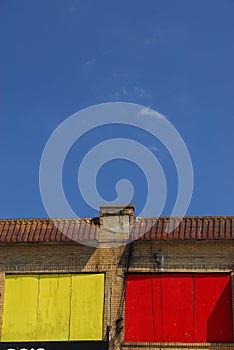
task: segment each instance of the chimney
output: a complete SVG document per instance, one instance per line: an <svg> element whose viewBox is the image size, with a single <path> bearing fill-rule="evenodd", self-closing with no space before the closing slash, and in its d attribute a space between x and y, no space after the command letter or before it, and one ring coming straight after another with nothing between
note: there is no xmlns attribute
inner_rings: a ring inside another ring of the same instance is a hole
<svg viewBox="0 0 234 350"><path fill-rule="evenodd" d="M100 226L99 243L110 243L125 242L129 240L131 231L132 225L134 221L134 212L135 208L133 204L104 204L100 206Z"/></svg>

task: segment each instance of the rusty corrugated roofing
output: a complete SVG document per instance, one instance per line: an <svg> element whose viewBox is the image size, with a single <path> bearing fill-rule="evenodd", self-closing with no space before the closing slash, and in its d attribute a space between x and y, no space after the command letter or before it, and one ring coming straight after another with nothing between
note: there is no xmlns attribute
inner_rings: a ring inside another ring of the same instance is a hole
<svg viewBox="0 0 234 350"><path fill-rule="evenodd" d="M59 242L86 241L92 241L97 240L99 227L94 219L9 219L5 220L0 220L0 243L44 243Z"/></svg>
<svg viewBox="0 0 234 350"><path fill-rule="evenodd" d="M234 217L185 217L181 220L178 218L160 217L162 218L141 218L135 222L134 236L137 240L138 236L140 240L234 240ZM177 226L178 221L181 223ZM148 224L149 230L147 227Z"/></svg>
<svg viewBox="0 0 234 350"><path fill-rule="evenodd" d="M0 220L0 243L54 243L77 242L81 241L90 242L97 241L99 232L99 222L98 218L88 219L12 219ZM180 218L159 217L161 218L143 218L137 217L133 226L133 230L132 234L134 239L138 239L143 241L162 240L188 240L234 240L234 217L185 217L175 229L172 229Z"/></svg>

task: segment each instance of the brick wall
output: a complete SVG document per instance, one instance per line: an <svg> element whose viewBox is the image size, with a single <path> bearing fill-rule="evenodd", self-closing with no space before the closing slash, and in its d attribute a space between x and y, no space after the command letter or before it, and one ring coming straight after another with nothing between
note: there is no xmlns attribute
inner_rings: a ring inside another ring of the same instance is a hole
<svg viewBox="0 0 234 350"><path fill-rule="evenodd" d="M234 349L234 345L230 344L195 344L187 345L182 343L178 346L171 344L141 344L137 346L133 344L123 344L124 315L124 291L126 271L134 272L234 272L234 241L193 241L188 242L158 241L139 241L127 246L122 246L113 248L97 249L77 244L32 244L6 244L0 245L0 330L4 291L4 273L56 273L105 272L105 302L103 335L105 335L107 325L111 325L111 334L110 349L167 349ZM234 278L232 278L232 284L234 292ZM233 311L234 309L234 296L233 298ZM116 330L116 320L118 325Z"/></svg>

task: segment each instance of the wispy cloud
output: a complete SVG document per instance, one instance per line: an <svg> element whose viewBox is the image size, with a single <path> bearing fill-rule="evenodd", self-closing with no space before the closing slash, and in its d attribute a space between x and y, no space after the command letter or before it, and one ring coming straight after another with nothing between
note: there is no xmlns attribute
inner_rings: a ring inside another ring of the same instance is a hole
<svg viewBox="0 0 234 350"><path fill-rule="evenodd" d="M94 58L89 60L88 60L84 63L87 65L91 65L95 63L96 61L96 59Z"/></svg>
<svg viewBox="0 0 234 350"><path fill-rule="evenodd" d="M139 86L135 86L134 89L135 94L139 97L144 98L149 98L151 97L149 93L147 93L145 89Z"/></svg>
<svg viewBox="0 0 234 350"><path fill-rule="evenodd" d="M118 100L123 99L127 97L130 99L145 99L149 100L151 97L151 96L144 88L140 86L136 86L130 87L126 85L123 85L117 90L109 94L109 96L111 99Z"/></svg>
<svg viewBox="0 0 234 350"><path fill-rule="evenodd" d="M155 117L159 119L166 119L166 117L158 112L153 110L149 107L146 107L142 109L141 110L139 113L140 116L148 116Z"/></svg>
<svg viewBox="0 0 234 350"><path fill-rule="evenodd" d="M77 9L77 8L73 3L70 7L69 5L69 11L72 12L76 11Z"/></svg>
<svg viewBox="0 0 234 350"><path fill-rule="evenodd" d="M127 97L128 95L128 90L126 86L121 86L119 90L116 91L109 94L109 98L116 101L117 100L119 101L120 100Z"/></svg>
<svg viewBox="0 0 234 350"><path fill-rule="evenodd" d="M124 86L123 85L121 89L124 96L127 96L128 94L127 88Z"/></svg>
<svg viewBox="0 0 234 350"><path fill-rule="evenodd" d="M151 46L158 45L160 42L165 41L165 40L168 36L168 31L164 29L159 29L154 33L153 33L148 36L143 38L143 41L146 46Z"/></svg>

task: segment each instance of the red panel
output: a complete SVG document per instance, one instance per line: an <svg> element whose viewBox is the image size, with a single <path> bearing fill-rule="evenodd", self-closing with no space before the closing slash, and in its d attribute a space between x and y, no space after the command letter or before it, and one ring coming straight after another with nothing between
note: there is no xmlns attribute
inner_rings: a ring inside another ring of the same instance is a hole
<svg viewBox="0 0 234 350"><path fill-rule="evenodd" d="M231 279L229 274L194 274L195 290L195 307L196 313L195 336L196 342L232 342L232 302Z"/></svg>
<svg viewBox="0 0 234 350"><path fill-rule="evenodd" d="M167 342L194 342L194 318L193 297L192 274L164 274L162 280L162 306L163 304L162 313L163 337L162 341Z"/></svg>
<svg viewBox="0 0 234 350"><path fill-rule="evenodd" d="M126 295L125 324L125 341L140 342L150 342L161 341L162 334L161 333L161 275L145 274L134 274L128 276L127 282Z"/></svg>
<svg viewBox="0 0 234 350"><path fill-rule="evenodd" d="M139 342L232 342L232 302L231 279L229 274L169 274L171 273L159 274L130 274L127 279L126 296L125 325L125 341Z"/></svg>

